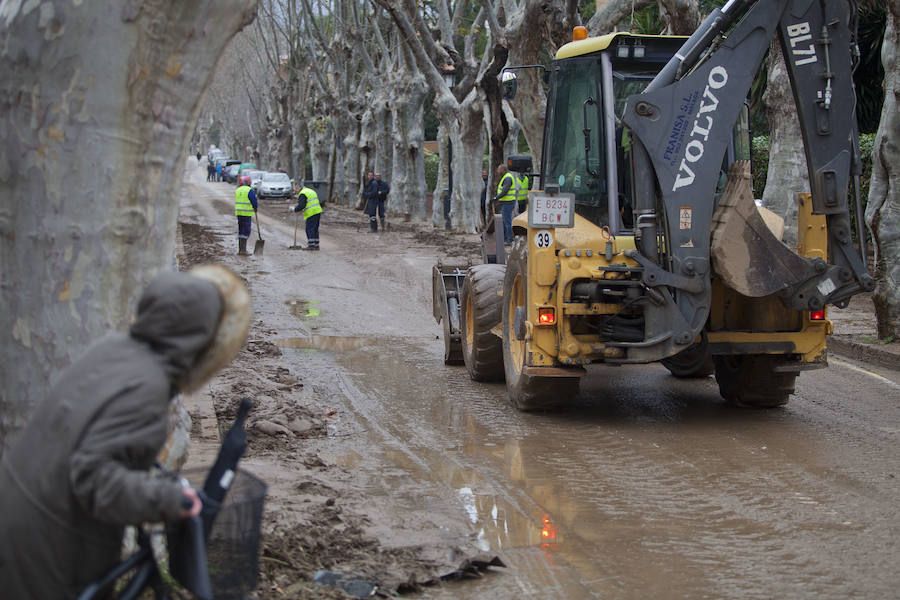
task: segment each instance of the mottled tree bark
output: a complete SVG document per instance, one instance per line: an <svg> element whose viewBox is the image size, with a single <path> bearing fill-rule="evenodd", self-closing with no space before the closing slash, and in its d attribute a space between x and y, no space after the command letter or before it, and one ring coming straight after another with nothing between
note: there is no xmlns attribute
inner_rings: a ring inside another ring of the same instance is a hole
<svg viewBox="0 0 900 600"><path fill-rule="evenodd" d="M503 154L507 156L518 152L518 145L519 135L522 130L521 124L515 116L507 103L504 103L503 109L506 116L506 121L508 125L508 134L507 139L503 147ZM535 170L540 169L540 155L538 155L533 165Z"/></svg>
<svg viewBox="0 0 900 600"><path fill-rule="evenodd" d="M328 181L329 165L334 136L329 117L319 116L307 121L310 158L312 169L312 179L318 181ZM302 175L297 179L304 179Z"/></svg>
<svg viewBox="0 0 900 600"><path fill-rule="evenodd" d="M500 84L500 74L507 61L509 54L507 47L500 43L495 43L491 62L479 80L479 87L484 91L489 135L489 161L487 166L490 182L497 166L502 163L508 154L509 141L511 136L509 118L512 114L512 110L504 99ZM518 128L514 135L518 136Z"/></svg>
<svg viewBox="0 0 900 600"><path fill-rule="evenodd" d="M431 217L432 225L439 228L443 228L445 224L443 213L443 202L445 191L449 189L449 174L451 166L450 139L447 129L442 123L438 127L437 137L440 158L435 187L433 194L432 213Z"/></svg>
<svg viewBox="0 0 900 600"><path fill-rule="evenodd" d="M667 29L666 33L672 35L691 35L697 28L701 21L698 0L659 0L660 10L661 15L667 23Z"/></svg>
<svg viewBox="0 0 900 600"><path fill-rule="evenodd" d="M393 155L390 185L391 191L387 208L389 213L403 216L404 220L425 218L425 183L423 150L424 146L424 103L427 92L427 86L423 77L419 72L404 69L393 105Z"/></svg>
<svg viewBox="0 0 900 600"><path fill-rule="evenodd" d="M360 121L359 136L358 144L360 160L360 165L362 173L362 186L365 185L366 177L366 173L375 170L375 166L376 132L374 114L370 107L364 111ZM358 207L362 208L362 199L360 194Z"/></svg>
<svg viewBox="0 0 900 600"><path fill-rule="evenodd" d="M613 32L616 27L634 12L641 10L647 6L654 4L657 0L609 0L606 4L598 9L588 22L587 27L590 36L595 36L602 35Z"/></svg>
<svg viewBox="0 0 900 600"><path fill-rule="evenodd" d="M354 115L347 119L347 123L343 140L342 157L342 162L344 186L343 196L341 202L348 206L357 206L361 200L362 182L362 171L363 167L361 163L359 143L361 131L361 114L358 120Z"/></svg>
<svg viewBox="0 0 900 600"><path fill-rule="evenodd" d="M298 182L305 177L305 170L308 153L308 136L306 124L306 115L298 110L293 110L289 119L289 125L292 133L291 160L292 170L289 170L289 174Z"/></svg>
<svg viewBox="0 0 900 600"><path fill-rule="evenodd" d="M882 49L882 60L885 72L884 88L885 98L873 154L873 170L866 212L866 221L874 240L876 264L876 289L873 295L876 310L879 339L900 339L900 109L900 4L899 0L889 0L888 5L888 17Z"/></svg>
<svg viewBox="0 0 900 600"><path fill-rule="evenodd" d="M255 15L256 0L201 1L135 0L127 2L8 2L0 5L0 62L5 66L0 91L0 178L6 195L0 210L0 306L0 447L8 445L36 402L46 393L54 372L68 364L85 346L111 329L125 329L133 314L135 299L155 273L173 266L178 202L188 142L199 113L199 101L226 42Z"/></svg>
<svg viewBox="0 0 900 600"><path fill-rule="evenodd" d="M476 111L463 110L461 104L473 93L477 66L472 64L470 55L464 62L455 54L459 81L452 90L443 80L438 68L449 64L450 56L446 48L438 46L434 38L429 34L415 3L377 0L378 4L387 11L412 55L416 66L425 78L430 89L435 92L434 108L443 132L447 135L450 146L442 147L442 160L448 160L443 148L452 148L453 191L451 215L452 226L471 232L476 232L481 186L479 159L477 175L462 171L473 161L462 158L467 155L480 157L484 147L476 148L466 146L473 138L471 134L472 124L460 122L465 119L475 119L477 129L484 135L483 115L479 104ZM446 179L439 176L438 191L434 198L432 219L436 226L443 226L442 184L446 185ZM442 170L441 175L447 174Z"/></svg>
<svg viewBox="0 0 900 600"><path fill-rule="evenodd" d="M480 194L483 183L481 177L482 159L487 142L483 114L484 97L474 87L458 107L458 127L450 138L455 141L452 164L453 174L453 191L450 216L453 227L472 233L478 230L481 222L480 209Z"/></svg>
<svg viewBox="0 0 900 600"><path fill-rule="evenodd" d="M506 16L506 25L503 30L503 38L509 51L509 64L539 64L543 62L541 51L548 47L555 54L555 49L571 40L573 24L567 1L557 0L552 2L529 0L521 5L520 10ZM508 102L518 119L536 165L540 165L542 148L544 120L546 108L546 97L541 71L536 69L519 70L518 92L515 99ZM506 157L500 157L492 166L492 170ZM536 28L543 35L535 35Z"/></svg>
<svg viewBox="0 0 900 600"><path fill-rule="evenodd" d="M769 69L764 99L769 125L769 158L766 184L762 200L765 207L786 219L783 240L788 246L797 246L798 192L809 192L809 179L799 121L786 67L778 41L774 39L769 48Z"/></svg>
<svg viewBox="0 0 900 600"><path fill-rule="evenodd" d="M393 102L393 91L385 87L372 110L375 121L375 171L386 177L391 173L393 156L391 133L393 128L391 103Z"/></svg>
<svg viewBox="0 0 900 600"><path fill-rule="evenodd" d="M270 88L270 92L266 98L266 120L265 147L262 153L264 169L274 169L278 167L285 168L290 160L291 146L291 131L289 127L290 103L289 90L286 83L278 82Z"/></svg>

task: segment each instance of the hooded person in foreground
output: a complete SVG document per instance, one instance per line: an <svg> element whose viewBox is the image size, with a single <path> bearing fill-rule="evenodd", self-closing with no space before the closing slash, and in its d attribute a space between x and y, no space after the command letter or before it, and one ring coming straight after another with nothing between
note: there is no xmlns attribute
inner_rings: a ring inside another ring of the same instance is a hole
<svg viewBox="0 0 900 600"><path fill-rule="evenodd" d="M194 391L232 360L245 341L250 319L250 299L244 284L226 268L207 264L186 272L172 272L159 275L148 285L139 301L136 318L128 333L111 334L88 349L82 357L61 373L45 399L36 408L16 444L4 454L0 474L0 595L9 599L52 599L73 597L119 561L124 526L183 518L199 513L201 506L195 490L184 487L170 475L149 471L166 441L169 401L180 391Z"/></svg>

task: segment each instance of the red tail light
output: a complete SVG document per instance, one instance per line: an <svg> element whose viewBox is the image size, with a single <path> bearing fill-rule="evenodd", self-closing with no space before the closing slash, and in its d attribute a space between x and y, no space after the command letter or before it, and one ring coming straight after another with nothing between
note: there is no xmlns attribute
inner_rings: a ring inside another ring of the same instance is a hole
<svg viewBox="0 0 900 600"><path fill-rule="evenodd" d="M542 519L541 536L545 542L552 542L556 541L557 535L557 528L548 515L544 515Z"/></svg>
<svg viewBox="0 0 900 600"><path fill-rule="evenodd" d="M552 325L556 323L555 316L555 308L539 308L538 315L538 323L541 325Z"/></svg>
<svg viewBox="0 0 900 600"><path fill-rule="evenodd" d="M809 319L812 321L820 321L825 320L826 316L825 314L825 310L809 311Z"/></svg>

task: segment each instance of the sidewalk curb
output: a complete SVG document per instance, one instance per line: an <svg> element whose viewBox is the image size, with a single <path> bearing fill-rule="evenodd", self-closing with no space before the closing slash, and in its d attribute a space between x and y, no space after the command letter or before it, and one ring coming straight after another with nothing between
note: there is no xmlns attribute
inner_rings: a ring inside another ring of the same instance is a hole
<svg viewBox="0 0 900 600"><path fill-rule="evenodd" d="M895 370L900 370L900 356L883 349L874 344L867 344L834 336L830 336L827 342L828 350L843 357L851 359L865 362L885 368Z"/></svg>

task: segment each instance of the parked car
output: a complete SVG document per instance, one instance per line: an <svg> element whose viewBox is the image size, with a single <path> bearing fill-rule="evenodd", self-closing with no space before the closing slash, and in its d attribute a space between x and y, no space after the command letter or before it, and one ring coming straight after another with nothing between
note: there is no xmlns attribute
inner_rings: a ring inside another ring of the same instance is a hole
<svg viewBox="0 0 900 600"><path fill-rule="evenodd" d="M249 176L251 179L251 187L258 192L262 177L264 171L253 169L247 169L242 171L240 176Z"/></svg>
<svg viewBox="0 0 900 600"><path fill-rule="evenodd" d="M225 176L225 180L229 183L237 184L238 171L241 163L238 161L228 164L227 162L224 170Z"/></svg>
<svg viewBox="0 0 900 600"><path fill-rule="evenodd" d="M229 157L223 154L214 159L214 166L219 166L221 165L224 170L227 162L234 160Z"/></svg>
<svg viewBox="0 0 900 600"><path fill-rule="evenodd" d="M263 174L257 195L260 199L267 198L288 198L292 196L292 182L286 173L280 172L267 172Z"/></svg>
<svg viewBox="0 0 900 600"><path fill-rule="evenodd" d="M241 163L238 172L238 177L242 176L244 171L253 169L254 170L257 168L255 164L249 162Z"/></svg>

